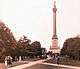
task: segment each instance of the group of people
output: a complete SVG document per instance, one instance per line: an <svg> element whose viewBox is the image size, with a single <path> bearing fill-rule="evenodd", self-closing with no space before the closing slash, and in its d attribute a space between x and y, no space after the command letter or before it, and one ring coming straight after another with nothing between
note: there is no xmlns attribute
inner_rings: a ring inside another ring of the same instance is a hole
<svg viewBox="0 0 80 69"><path fill-rule="evenodd" d="M5 59L5 65L7 66L12 64L12 57L11 56L7 56Z"/></svg>
<svg viewBox="0 0 80 69"><path fill-rule="evenodd" d="M55 63L59 65L60 64L60 56L58 55L58 56L53 56L53 60L55 60ZM53 61L54 62L54 61Z"/></svg>

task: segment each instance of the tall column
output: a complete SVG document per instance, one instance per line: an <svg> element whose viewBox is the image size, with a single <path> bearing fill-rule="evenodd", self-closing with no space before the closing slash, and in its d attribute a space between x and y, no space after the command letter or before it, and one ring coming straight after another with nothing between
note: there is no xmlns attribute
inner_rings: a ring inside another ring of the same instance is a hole
<svg viewBox="0 0 80 69"><path fill-rule="evenodd" d="M60 48L58 46L58 39L57 35L56 31L57 33L56 26L56 12L57 10L56 5L54 0L53 14L53 30L52 43L52 47L51 45L50 50L54 53L60 53Z"/></svg>
<svg viewBox="0 0 80 69"><path fill-rule="evenodd" d="M56 31L56 13L57 9L55 4L55 0L54 2L54 6L53 11L53 38L52 36L53 40L55 38L57 38Z"/></svg>

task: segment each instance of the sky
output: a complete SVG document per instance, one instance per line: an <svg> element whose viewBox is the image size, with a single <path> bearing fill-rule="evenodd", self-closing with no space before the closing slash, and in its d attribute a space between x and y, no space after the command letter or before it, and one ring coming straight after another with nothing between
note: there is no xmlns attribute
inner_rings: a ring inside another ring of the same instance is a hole
<svg viewBox="0 0 80 69"><path fill-rule="evenodd" d="M51 41L52 43L53 27L53 14L52 7L53 9L54 0L0 0L0 20L4 22L11 30L12 31L14 36L17 40L24 35L26 36L33 41L40 41L40 42L42 46L43 47L47 48L47 50L49 49L52 44ZM62 48L64 42L67 38L74 37L80 34L80 13L79 15L80 11L80 0L56 0L57 12L57 32L58 40L60 48Z"/></svg>

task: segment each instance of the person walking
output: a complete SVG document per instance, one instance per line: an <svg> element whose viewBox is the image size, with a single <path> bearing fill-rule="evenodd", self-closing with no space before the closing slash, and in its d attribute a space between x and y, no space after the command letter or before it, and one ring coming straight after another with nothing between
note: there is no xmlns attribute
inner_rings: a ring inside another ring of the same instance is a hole
<svg viewBox="0 0 80 69"><path fill-rule="evenodd" d="M57 63L59 66L60 62L60 57L58 55L57 57L56 61L57 59Z"/></svg>

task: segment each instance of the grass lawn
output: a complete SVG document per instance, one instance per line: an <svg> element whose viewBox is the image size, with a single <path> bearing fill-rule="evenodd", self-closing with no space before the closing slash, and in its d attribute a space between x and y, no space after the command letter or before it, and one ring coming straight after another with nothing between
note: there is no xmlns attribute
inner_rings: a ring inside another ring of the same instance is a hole
<svg viewBox="0 0 80 69"><path fill-rule="evenodd" d="M65 59L61 59L59 62L60 64L65 65L78 66L80 67L80 61L76 60ZM52 63L56 64L55 60L51 59L47 61L44 61L48 63Z"/></svg>
<svg viewBox="0 0 80 69"><path fill-rule="evenodd" d="M21 61L19 62L18 60L17 62L13 62L10 66L9 64L8 67L12 67L24 64L27 64L29 62L27 61Z"/></svg>
<svg viewBox="0 0 80 69"><path fill-rule="evenodd" d="M64 60L63 58L62 62L60 59L60 64L70 65L75 66L79 66L80 68L80 61L76 60L69 60L71 59Z"/></svg>
<svg viewBox="0 0 80 69"><path fill-rule="evenodd" d="M41 59L37 58L34 58L32 59L27 59L24 61L22 61L12 62L11 66L10 64L9 67L12 67L24 64L28 64L30 62L36 61Z"/></svg>

